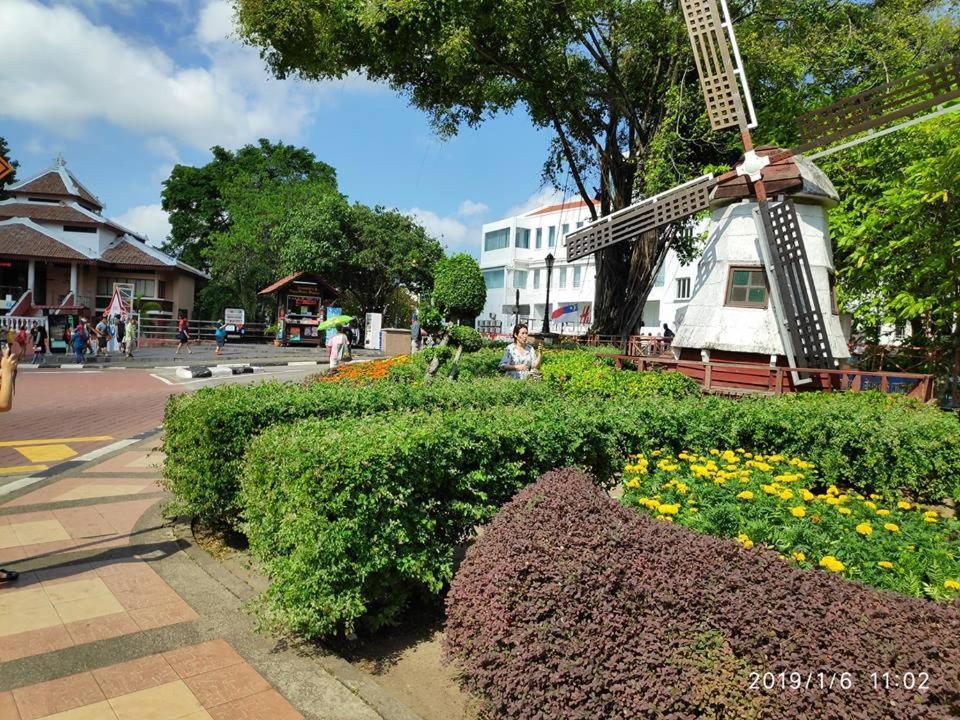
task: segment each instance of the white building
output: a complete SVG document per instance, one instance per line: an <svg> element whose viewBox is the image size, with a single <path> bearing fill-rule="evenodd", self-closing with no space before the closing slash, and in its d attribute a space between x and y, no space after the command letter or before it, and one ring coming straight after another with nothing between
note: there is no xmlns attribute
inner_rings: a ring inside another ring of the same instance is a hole
<svg viewBox="0 0 960 720"><path fill-rule="evenodd" d="M514 323L517 293L519 289L519 318L530 323L531 331L536 332L542 328L546 299L546 256L551 253L555 259L551 275L550 304L552 332L574 334L586 332L592 322L595 284L595 263L593 255L570 263L566 262L566 235L590 221L589 207L581 200L571 200L564 203L544 206L523 215L506 218L483 225L479 263L487 286L487 301L476 325L482 331L509 334ZM698 263L683 266L674 252L670 250L644 307L641 333L657 334L665 322L675 331L677 316L690 300Z"/></svg>

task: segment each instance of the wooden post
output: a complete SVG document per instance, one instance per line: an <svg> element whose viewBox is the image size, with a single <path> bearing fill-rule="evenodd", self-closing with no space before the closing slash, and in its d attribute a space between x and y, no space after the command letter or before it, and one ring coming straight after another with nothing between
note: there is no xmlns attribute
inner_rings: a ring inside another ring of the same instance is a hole
<svg viewBox="0 0 960 720"><path fill-rule="evenodd" d="M704 388L709 391L711 389L712 373L712 365L709 363L705 363L704 366L705 367L704 374Z"/></svg>
<svg viewBox="0 0 960 720"><path fill-rule="evenodd" d="M775 387L775 394L778 396L783 394L783 377L784 379L783 369L779 367L776 368Z"/></svg>

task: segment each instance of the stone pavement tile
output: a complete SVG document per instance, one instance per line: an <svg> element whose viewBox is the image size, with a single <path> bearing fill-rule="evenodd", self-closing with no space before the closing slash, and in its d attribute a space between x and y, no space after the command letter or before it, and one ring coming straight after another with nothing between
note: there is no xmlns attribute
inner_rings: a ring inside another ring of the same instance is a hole
<svg viewBox="0 0 960 720"><path fill-rule="evenodd" d="M75 645L79 645L120 636L139 632L140 628L126 612L122 612L67 623L63 626Z"/></svg>
<svg viewBox="0 0 960 720"><path fill-rule="evenodd" d="M69 581L53 582L49 584L44 583L43 588L49 600L55 607L59 604L78 600L111 596L112 594L104 581L93 573L93 576L77 577L73 578Z"/></svg>
<svg viewBox="0 0 960 720"><path fill-rule="evenodd" d="M119 472L135 474L159 474L164 458L162 451L140 450L126 451L84 470L85 473L110 472Z"/></svg>
<svg viewBox="0 0 960 720"><path fill-rule="evenodd" d="M108 701L102 701L97 703L77 708L52 715L46 716L41 720L116 720L116 716Z"/></svg>
<svg viewBox="0 0 960 720"><path fill-rule="evenodd" d="M40 579L34 571L25 571L20 573L19 577L16 581L0 583L0 598L4 594L29 587L39 583Z"/></svg>
<svg viewBox="0 0 960 720"><path fill-rule="evenodd" d="M160 605L166 605L174 603L181 599L172 588L167 587L162 589L154 589L146 592L138 590L123 592L113 592L114 595L121 605L127 611L137 610Z"/></svg>
<svg viewBox="0 0 960 720"><path fill-rule="evenodd" d="M197 699L180 679L166 684L110 699L110 703L119 720L168 720L200 712L203 708ZM274 719L269 716L263 716L263 720Z"/></svg>
<svg viewBox="0 0 960 720"><path fill-rule="evenodd" d="M124 612L124 608L111 593L107 595L99 595L55 604L55 608L62 621L66 625L75 622Z"/></svg>
<svg viewBox="0 0 960 720"><path fill-rule="evenodd" d="M243 658L225 640L217 639L193 646L186 647L164 653L164 657L178 674L180 678L189 678L207 672L224 668L244 662Z"/></svg>
<svg viewBox="0 0 960 720"><path fill-rule="evenodd" d="M60 522L55 518L23 522L14 521L9 525L20 545L25 547L33 545L52 543L58 541L69 540L70 536Z"/></svg>
<svg viewBox="0 0 960 720"><path fill-rule="evenodd" d="M195 620L200 616L182 600L178 601L161 605L129 611L129 614L142 630L146 630L167 625Z"/></svg>
<svg viewBox="0 0 960 720"><path fill-rule="evenodd" d="M278 693L274 690L268 690L263 692L243 698L209 709L210 714L214 720L278 720L304 720L302 715L298 712Z"/></svg>
<svg viewBox="0 0 960 720"><path fill-rule="evenodd" d="M156 500L142 500L111 503L96 506L98 511L114 528L117 533L127 534L131 533L144 512L154 504Z"/></svg>
<svg viewBox="0 0 960 720"><path fill-rule="evenodd" d="M61 624L31 631L21 632L4 637L0 643L0 662L7 662L29 656L51 652L71 647L75 644L71 636Z"/></svg>
<svg viewBox="0 0 960 720"><path fill-rule="evenodd" d="M84 562L53 566L36 570L35 574L45 588L78 580L92 579L98 577L95 566L91 563Z"/></svg>
<svg viewBox="0 0 960 720"><path fill-rule="evenodd" d="M0 567L6 567L18 561L25 559L27 555L22 546L16 546L14 547L0 548Z"/></svg>
<svg viewBox="0 0 960 720"><path fill-rule="evenodd" d="M22 720L33 720L57 713L102 701L106 699L91 673L86 672L14 690L13 694Z"/></svg>
<svg viewBox="0 0 960 720"><path fill-rule="evenodd" d="M179 679L176 673L162 655L153 655L94 671L93 675L107 699L109 699L174 682Z"/></svg>
<svg viewBox="0 0 960 720"><path fill-rule="evenodd" d="M0 719L5 720L20 720L20 716L15 701L11 692L2 692L0 695Z"/></svg>
<svg viewBox="0 0 960 720"><path fill-rule="evenodd" d="M184 681L205 708L209 709L271 688L270 684L265 680L248 664L242 663L226 669L213 670L206 673L189 678Z"/></svg>

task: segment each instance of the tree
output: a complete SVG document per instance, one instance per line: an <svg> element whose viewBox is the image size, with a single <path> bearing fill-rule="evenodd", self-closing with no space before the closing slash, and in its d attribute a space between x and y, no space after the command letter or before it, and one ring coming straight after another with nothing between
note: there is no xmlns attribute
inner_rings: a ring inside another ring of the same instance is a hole
<svg viewBox="0 0 960 720"><path fill-rule="evenodd" d="M907 321L923 332L920 341L943 351L960 351L960 118L948 115L829 157L821 166L833 179L841 198L839 205L829 213L841 297L861 326L870 327Z"/></svg>
<svg viewBox="0 0 960 720"><path fill-rule="evenodd" d="M437 263L434 274L434 286L431 301L448 319L472 325L475 319L483 309L486 298L486 287L482 273L476 260L471 256L464 253L458 253Z"/></svg>
<svg viewBox="0 0 960 720"><path fill-rule="evenodd" d="M257 145L246 145L234 152L215 145L211 150L214 159L202 167L176 165L164 185L162 193L162 208L169 213L171 231L164 246L165 251L194 266L207 268L207 255L213 234L230 230L232 217L228 211L226 193L229 189L236 200L238 181L254 192L279 185L287 185L311 181L319 183L329 190L336 190L336 175L332 167L320 161L307 149L261 139Z"/></svg>
<svg viewBox="0 0 960 720"><path fill-rule="evenodd" d="M2 195L3 188L7 185L13 184L16 180L16 171L19 166L19 162L12 158L10 149L5 139L0 136L0 157L4 158L13 168L14 170L11 174L0 180L0 199Z"/></svg>
<svg viewBox="0 0 960 720"><path fill-rule="evenodd" d="M452 134L495 113L523 106L534 124L555 133L543 170L543 178L560 188L572 184L596 218L693 176L708 164L730 165L737 156L737 134L708 131L691 54L677 4L672 0L582 0L576 3L531 3L526 0L502 0L495 5L474 0L422 0L413 3L303 0L234 0L242 37L259 48L276 76L295 74L312 79L335 78L356 70L389 83L430 115L440 134ZM763 132L757 140L791 141L795 133L790 124L793 115L815 104L926 64L958 46L955 21L942 0L746 0L732 5L752 86L762 108ZM598 253L594 330L605 333L622 331L643 304L655 269L674 233L649 234L634 243L622 243Z"/></svg>

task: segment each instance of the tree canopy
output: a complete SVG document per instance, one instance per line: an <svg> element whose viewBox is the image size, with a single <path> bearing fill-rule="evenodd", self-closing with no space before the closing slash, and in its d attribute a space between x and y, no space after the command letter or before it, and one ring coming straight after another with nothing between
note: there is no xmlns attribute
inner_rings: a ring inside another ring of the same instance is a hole
<svg viewBox="0 0 960 720"><path fill-rule="evenodd" d="M389 83L430 115L440 134L450 134L499 112L522 106L535 126L551 129L555 135L543 168L543 179L561 188L572 187L590 207L597 197L601 216L698 174L705 166L730 165L739 154L735 132L710 132L681 15L675 0L580 0L575 3L532 3L527 0L420 0L416 2L289 0L234 0L242 37L259 48L277 76L297 74L310 79L335 78L356 71ZM795 136L791 118L802 111L937 60L959 47L953 0L859 0L748 0L730 3L761 123L758 141L790 142ZM652 275L675 233L654 234L598 252L595 331L625 332L652 283Z"/></svg>
<svg viewBox="0 0 960 720"><path fill-rule="evenodd" d="M450 320L464 322L471 325L483 309L486 299L486 285L478 263L472 256L464 253L458 253L437 263L434 274L434 286L431 303Z"/></svg>
<svg viewBox="0 0 960 720"><path fill-rule="evenodd" d="M19 166L19 162L12 158L10 149L5 138L0 137L0 157L4 158L13 168L14 170L11 174L0 180L0 192L2 192L3 188L7 185L13 184L16 180L16 171Z"/></svg>

